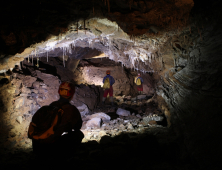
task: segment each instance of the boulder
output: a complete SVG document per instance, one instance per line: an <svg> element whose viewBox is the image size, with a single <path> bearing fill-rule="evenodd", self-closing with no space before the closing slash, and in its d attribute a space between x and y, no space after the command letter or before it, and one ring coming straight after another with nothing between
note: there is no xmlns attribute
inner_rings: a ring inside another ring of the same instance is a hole
<svg viewBox="0 0 222 170"><path fill-rule="evenodd" d="M164 118L161 116L146 116L148 117L144 117L142 123L145 125L149 124L150 121L162 121Z"/></svg>
<svg viewBox="0 0 222 170"><path fill-rule="evenodd" d="M101 126L102 121L101 118L93 118L86 123L86 126L88 129L93 128L100 128Z"/></svg>
<svg viewBox="0 0 222 170"><path fill-rule="evenodd" d="M23 80L23 84L27 87L32 87L32 84L38 79L36 77L26 76Z"/></svg>
<svg viewBox="0 0 222 170"><path fill-rule="evenodd" d="M90 119L95 118L100 118L104 121L110 121L111 117L108 115L102 112L98 112L100 113L96 113L86 117Z"/></svg>
<svg viewBox="0 0 222 170"><path fill-rule="evenodd" d="M146 95L138 95L137 98L139 100L147 98L146 97Z"/></svg>
<svg viewBox="0 0 222 170"><path fill-rule="evenodd" d="M37 77L42 80L43 80L44 84L48 86L53 87L58 89L58 88L60 84L60 79L59 81L58 77L56 77L50 74L43 73L37 70L36 69Z"/></svg>
<svg viewBox="0 0 222 170"><path fill-rule="evenodd" d="M99 88L95 86L87 86L82 84L78 87L76 87L76 91L74 96L72 100L74 104L75 103L79 103L79 102L83 103L91 110L93 110L99 103L100 99L100 95Z"/></svg>
<svg viewBox="0 0 222 170"><path fill-rule="evenodd" d="M122 116L129 116L130 115L130 111L125 110L120 108L119 107L116 113L117 115Z"/></svg>
<svg viewBox="0 0 222 170"><path fill-rule="evenodd" d="M89 109L88 109L87 105L83 104L82 105L77 107L77 108L80 112L81 116L84 116L89 113Z"/></svg>

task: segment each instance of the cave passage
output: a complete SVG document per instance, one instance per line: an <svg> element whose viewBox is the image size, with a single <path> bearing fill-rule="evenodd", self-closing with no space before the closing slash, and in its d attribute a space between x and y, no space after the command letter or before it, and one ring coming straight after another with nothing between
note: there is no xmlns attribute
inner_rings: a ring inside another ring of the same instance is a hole
<svg viewBox="0 0 222 170"><path fill-rule="evenodd" d="M209 169L221 169L221 144L220 137L222 126L221 122L222 96L222 67L221 56L222 52L221 11L221 0L215 0L209 3L198 0L145 0L141 1L137 0L130 1L120 0L90 0L63 0L27 2L24 0L15 4L10 2L0 6L1 19L0 34L0 158L0 166L10 168L40 166L35 163L40 161L47 167L63 165L63 167L79 167L75 169L196 169L200 170ZM82 131L85 136L78 149L61 158L48 160L37 157L32 153L31 142L27 137L27 130L33 114L41 107L59 99L58 88L62 81L70 81L75 83L76 93L70 103L77 107L81 114L83 121ZM102 81L107 69L115 79L114 90L114 106L108 96L102 105L103 92ZM143 94L138 94L138 90L134 81L139 72L144 80ZM52 160L60 165L51 165ZM26 6L30 6L29 10L23 10Z"/></svg>

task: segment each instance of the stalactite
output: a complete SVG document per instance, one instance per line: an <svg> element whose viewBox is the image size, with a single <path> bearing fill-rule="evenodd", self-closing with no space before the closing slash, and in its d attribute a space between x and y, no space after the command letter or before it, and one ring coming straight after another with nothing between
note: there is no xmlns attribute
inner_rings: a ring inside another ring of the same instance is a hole
<svg viewBox="0 0 222 170"><path fill-rule="evenodd" d="M29 55L28 58L28 64L30 62L29 59Z"/></svg>
<svg viewBox="0 0 222 170"><path fill-rule="evenodd" d="M48 50L47 52L47 63L48 61Z"/></svg>
<svg viewBox="0 0 222 170"><path fill-rule="evenodd" d="M77 35L78 33L78 21L77 23Z"/></svg>
<svg viewBox="0 0 222 170"><path fill-rule="evenodd" d="M85 23L85 18L84 20L84 29L86 35Z"/></svg>
<svg viewBox="0 0 222 170"><path fill-rule="evenodd" d="M64 55L64 46L63 49L63 64L65 68L65 64Z"/></svg>
<svg viewBox="0 0 222 170"><path fill-rule="evenodd" d="M32 66L34 66L33 59L33 54L32 57Z"/></svg>
<svg viewBox="0 0 222 170"><path fill-rule="evenodd" d="M36 65L39 69L39 57L37 57L37 65Z"/></svg>

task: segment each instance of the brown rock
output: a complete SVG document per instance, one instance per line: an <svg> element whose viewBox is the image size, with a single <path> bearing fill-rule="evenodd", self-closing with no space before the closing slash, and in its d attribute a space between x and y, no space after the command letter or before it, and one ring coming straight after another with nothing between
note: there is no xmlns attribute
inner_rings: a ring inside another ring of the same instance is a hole
<svg viewBox="0 0 222 170"><path fill-rule="evenodd" d="M153 120L152 120L147 123L150 125L157 125L157 122Z"/></svg>
<svg viewBox="0 0 222 170"><path fill-rule="evenodd" d="M27 87L32 87L32 84L35 82L37 78L36 77L26 76L23 80L23 84Z"/></svg>

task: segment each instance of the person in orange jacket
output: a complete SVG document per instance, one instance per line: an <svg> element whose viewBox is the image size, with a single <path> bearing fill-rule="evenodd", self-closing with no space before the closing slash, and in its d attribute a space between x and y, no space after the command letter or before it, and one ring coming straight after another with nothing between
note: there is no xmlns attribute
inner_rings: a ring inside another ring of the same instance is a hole
<svg viewBox="0 0 222 170"><path fill-rule="evenodd" d="M60 96L59 100L51 103L50 106L55 107L61 107L63 111L64 111L62 115L61 120L53 134L48 137L44 139L32 139L33 152L37 154L42 156L50 154L63 153L69 152L69 150L74 149L79 145L84 137L84 135L80 130L82 126L82 120L81 115L78 109L74 106L69 103L72 99L74 95L75 91L75 87L72 83L68 82L64 82L60 84L58 92ZM41 115L36 115L37 119L41 119ZM63 135L64 131L66 134Z"/></svg>

